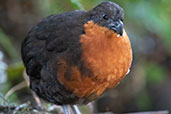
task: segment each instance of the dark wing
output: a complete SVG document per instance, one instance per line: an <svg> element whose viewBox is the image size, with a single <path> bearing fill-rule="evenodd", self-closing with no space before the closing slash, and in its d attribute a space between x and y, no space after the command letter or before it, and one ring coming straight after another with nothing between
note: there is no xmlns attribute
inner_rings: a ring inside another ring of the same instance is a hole
<svg viewBox="0 0 171 114"><path fill-rule="evenodd" d="M83 23L80 18L85 12L81 11L72 11L74 12L70 12L58 15L52 15L44 19L44 20L34 27L32 29L28 34L24 41L23 41L21 50L22 56L23 61L26 68L26 71L30 78L30 85L33 91L34 91L41 97L51 102L58 104L66 103L67 102L71 102L68 100L66 101L67 98L74 98L72 94L64 91L59 91L65 88L60 84L56 78L57 78L57 71L58 67L60 64L59 59L62 55L64 53L70 48L72 48L77 39L78 42L79 40L79 35L82 34L83 28ZM56 71L53 70L56 69Z"/></svg>

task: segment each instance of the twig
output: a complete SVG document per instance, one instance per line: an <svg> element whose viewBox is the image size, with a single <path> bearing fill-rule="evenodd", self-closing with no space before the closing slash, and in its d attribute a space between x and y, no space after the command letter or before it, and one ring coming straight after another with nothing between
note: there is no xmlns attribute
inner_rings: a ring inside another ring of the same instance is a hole
<svg viewBox="0 0 171 114"><path fill-rule="evenodd" d="M144 112L140 112L128 113L124 113L127 114L169 114L169 111L165 110L163 111L154 111Z"/></svg>
<svg viewBox="0 0 171 114"><path fill-rule="evenodd" d="M95 102L90 102L89 104L88 102L88 107L90 110L91 114L95 113L94 112L94 108L93 103Z"/></svg>
<svg viewBox="0 0 171 114"><path fill-rule="evenodd" d="M32 91L31 90L32 95L36 102L38 106L42 106L40 99L38 98L36 94ZM26 71L24 71L23 74L23 76L28 87L29 87L30 83L29 84L29 79L26 73Z"/></svg>
<svg viewBox="0 0 171 114"><path fill-rule="evenodd" d="M34 109L30 104L32 103L28 102L17 106L11 105L13 106L0 105L0 114L3 113L1 114L6 113L4 114L8 113L16 114L20 113L18 114L22 113L26 114L27 113L32 114L32 112L36 113L37 114L44 114L45 113L46 114L51 113L49 111L43 108L36 107L38 108L34 107Z"/></svg>
<svg viewBox="0 0 171 114"><path fill-rule="evenodd" d="M13 114L15 114L20 110L24 108L29 106L31 104L29 103L25 103L23 104L22 104L16 107L14 110Z"/></svg>
<svg viewBox="0 0 171 114"><path fill-rule="evenodd" d="M15 106L6 106L0 105L0 111L4 110L9 109L10 110L14 110L15 108ZM0 112L0 113L1 113L2 112Z"/></svg>
<svg viewBox="0 0 171 114"><path fill-rule="evenodd" d="M5 99L6 99L12 94L17 91L26 87L28 86L26 85L25 81L24 81L20 83L11 88L6 94L4 98Z"/></svg>
<svg viewBox="0 0 171 114"><path fill-rule="evenodd" d="M0 98L3 100L3 104L5 104L5 102L9 102L0 94Z"/></svg>

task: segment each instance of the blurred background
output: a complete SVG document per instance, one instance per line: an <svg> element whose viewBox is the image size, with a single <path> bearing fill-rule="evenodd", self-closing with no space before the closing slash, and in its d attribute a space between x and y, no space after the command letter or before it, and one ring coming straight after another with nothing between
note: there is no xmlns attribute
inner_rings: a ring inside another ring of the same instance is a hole
<svg viewBox="0 0 171 114"><path fill-rule="evenodd" d="M171 111L171 0L110 0L120 5L120 6L124 8L125 13L124 26L130 38L133 50L133 55L134 57L131 69L131 71L125 79L115 88L109 90L97 100L92 104L94 104L95 112L109 112L111 111L117 113L150 111L167 110ZM21 104L30 101L34 106L35 103L30 92L29 88L24 88L14 92L7 98L6 93L13 87L18 84L22 85L23 80L24 82L23 75L24 67L21 59L20 48L22 40L24 39L28 31L37 23L45 17L52 14L61 13L73 10L89 10L98 4L106 0L0 0L0 104L4 104L4 96L8 102L14 104Z"/></svg>

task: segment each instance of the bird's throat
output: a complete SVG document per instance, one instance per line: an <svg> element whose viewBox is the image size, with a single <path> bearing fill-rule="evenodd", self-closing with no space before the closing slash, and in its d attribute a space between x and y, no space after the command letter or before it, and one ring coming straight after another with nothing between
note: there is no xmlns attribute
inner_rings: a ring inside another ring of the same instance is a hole
<svg viewBox="0 0 171 114"><path fill-rule="evenodd" d="M91 21L88 22L88 23L84 25L85 34L81 35L81 39L80 41L82 45L82 58L87 68L92 70L96 79L106 81L110 81L111 85L111 86L115 85L115 81L113 80L119 80L123 78L127 72L131 64L132 58L132 52L130 42L125 30L123 36L118 37L117 35L118 34L113 31L108 29L109 28L102 27L96 24L95 24Z"/></svg>

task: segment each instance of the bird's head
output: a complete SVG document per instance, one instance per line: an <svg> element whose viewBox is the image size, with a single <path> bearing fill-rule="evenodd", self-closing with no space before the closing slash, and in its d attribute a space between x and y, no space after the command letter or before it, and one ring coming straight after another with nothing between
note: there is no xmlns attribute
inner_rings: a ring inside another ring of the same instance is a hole
<svg viewBox="0 0 171 114"><path fill-rule="evenodd" d="M94 8L88 12L90 17L90 20L93 20L93 22L98 24L104 27L106 27L114 31L120 35L121 37L123 34L123 24L124 12L122 8L118 5L112 2L104 2L98 5Z"/></svg>

